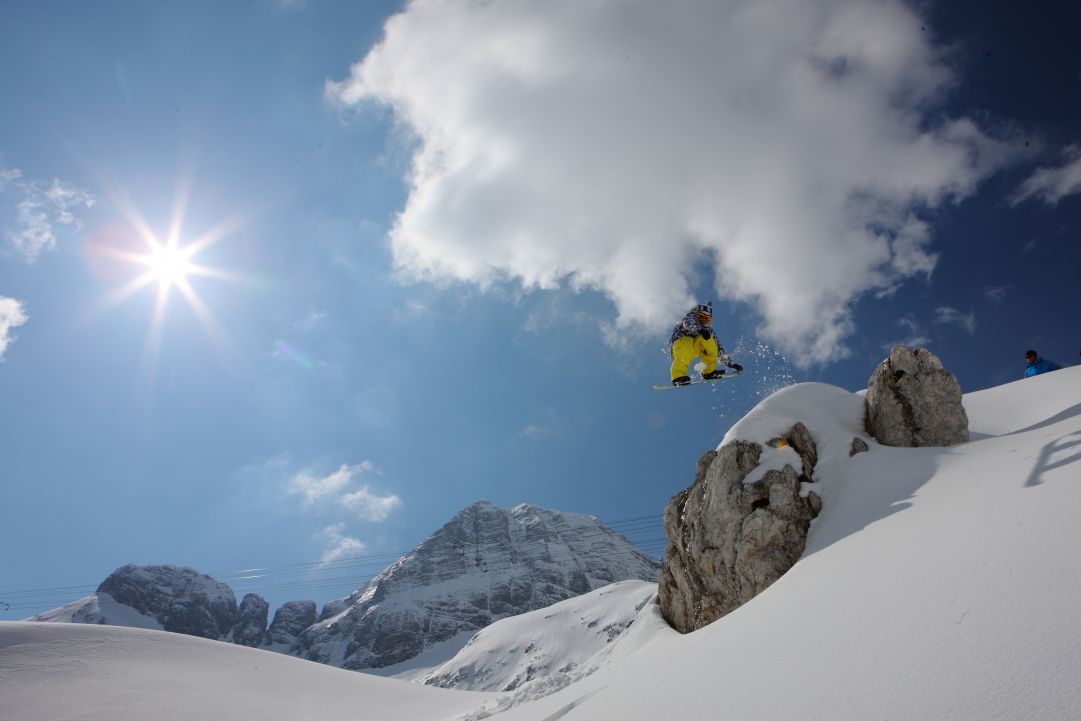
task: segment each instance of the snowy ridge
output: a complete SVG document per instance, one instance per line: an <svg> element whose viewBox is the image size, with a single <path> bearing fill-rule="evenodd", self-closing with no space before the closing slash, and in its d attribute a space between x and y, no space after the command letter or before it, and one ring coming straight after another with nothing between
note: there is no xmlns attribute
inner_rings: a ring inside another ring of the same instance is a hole
<svg viewBox="0 0 1081 721"><path fill-rule="evenodd" d="M123 626L156 630L163 630L163 625L159 620L144 614L129 606L119 603L106 592L100 592L28 619L39 622L55 622L101 624Z"/></svg>
<svg viewBox="0 0 1081 721"><path fill-rule="evenodd" d="M642 581L625 581L604 587L582 596L566 600L549 607L499 621L477 633L459 653L418 680L430 685L476 691L511 691L486 712L495 713L557 691L591 674L606 664L614 654L630 654L635 639L648 638L658 632L670 632L656 607L656 584Z"/></svg>

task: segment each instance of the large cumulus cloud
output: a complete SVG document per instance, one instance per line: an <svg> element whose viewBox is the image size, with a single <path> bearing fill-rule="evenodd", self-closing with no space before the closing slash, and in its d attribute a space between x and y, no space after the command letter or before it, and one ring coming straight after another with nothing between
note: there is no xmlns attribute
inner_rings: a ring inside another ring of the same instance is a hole
<svg viewBox="0 0 1081 721"><path fill-rule="evenodd" d="M392 232L393 256L401 269L421 278L452 278L483 284L511 278L528 287L574 286L598 289L613 299L623 329L662 330L690 303L696 269L710 268L716 297L747 301L760 313L760 332L809 364L845 354L844 340L853 330L851 303L867 292L886 292L935 268L927 210L973 192L978 182L1008 158L1012 148L987 136L969 118L943 116L941 102L954 79L911 8L891 0L676 2L609 0L416 0L386 23L385 36L342 81L328 83L328 94L345 105L386 104L414 137L409 196Z"/></svg>

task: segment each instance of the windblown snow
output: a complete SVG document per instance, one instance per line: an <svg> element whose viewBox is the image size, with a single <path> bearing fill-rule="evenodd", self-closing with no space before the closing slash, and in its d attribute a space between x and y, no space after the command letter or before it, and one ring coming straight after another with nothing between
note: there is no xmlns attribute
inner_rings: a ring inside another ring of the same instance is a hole
<svg viewBox="0 0 1081 721"><path fill-rule="evenodd" d="M474 719L536 720L635 719L831 720L902 719L1075 719L1081 704L1081 575L1075 572L1081 539L1081 368L1071 368L964 396L973 441L949 448L884 448L863 435L861 396L823 384L797 384L767 398L724 437L764 442L802 420L820 450L815 475L824 510L812 525L804 556L786 575L749 603L700 631L682 636L659 621L651 584L627 581L490 625L444 663L417 676L439 683L492 691L449 690L335 669L259 650L151 630L72 624L0 623L0 717L32 721L62 718L123 721L210 718L221 720ZM870 451L848 456L853 436L867 440ZM686 476L693 477L694 459L687 459Z"/></svg>

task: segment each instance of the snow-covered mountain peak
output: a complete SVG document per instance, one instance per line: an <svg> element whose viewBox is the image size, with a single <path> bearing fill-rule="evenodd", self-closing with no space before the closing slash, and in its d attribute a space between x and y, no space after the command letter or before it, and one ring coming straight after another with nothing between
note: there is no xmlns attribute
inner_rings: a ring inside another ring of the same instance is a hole
<svg viewBox="0 0 1081 721"><path fill-rule="evenodd" d="M443 642L463 632L479 630L493 621L543 607L619 580L655 580L661 565L591 516L559 512L522 503L509 511L480 500L462 510L428 538L350 596L327 604L320 621L300 637L293 653L330 664L357 669L397 664L418 654L431 645Z"/></svg>

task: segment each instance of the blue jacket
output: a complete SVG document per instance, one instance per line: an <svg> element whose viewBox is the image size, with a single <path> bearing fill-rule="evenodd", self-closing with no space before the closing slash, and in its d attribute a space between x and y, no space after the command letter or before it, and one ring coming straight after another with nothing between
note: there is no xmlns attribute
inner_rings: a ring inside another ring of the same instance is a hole
<svg viewBox="0 0 1081 721"><path fill-rule="evenodd" d="M1063 368L1058 364L1047 360L1043 358L1039 358L1035 361L1028 364L1024 373L1024 377L1028 378L1040 374Z"/></svg>

